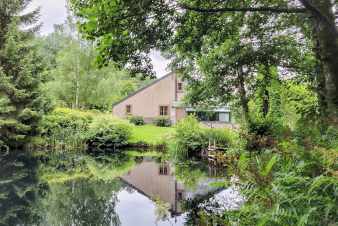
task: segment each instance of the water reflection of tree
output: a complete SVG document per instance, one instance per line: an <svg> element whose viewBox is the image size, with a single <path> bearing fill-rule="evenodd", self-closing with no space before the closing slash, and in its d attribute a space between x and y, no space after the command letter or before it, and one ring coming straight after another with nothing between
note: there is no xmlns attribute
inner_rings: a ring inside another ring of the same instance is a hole
<svg viewBox="0 0 338 226"><path fill-rule="evenodd" d="M43 162L40 167L40 171L41 175L48 175L48 177L42 176L48 181L49 187L49 191L46 197L40 201L40 211L44 213L43 225L100 225L104 226L107 225L114 226L120 225L120 221L115 209L117 201L117 192L121 189L122 184L117 176L126 171L135 164L133 159L128 156L123 154L109 155L90 155L78 154L61 153L54 155L50 155L47 161ZM53 179L53 175L60 177L61 176L62 180L57 180ZM59 166L62 162L62 167Z"/></svg>
<svg viewBox="0 0 338 226"><path fill-rule="evenodd" d="M121 184L119 180L107 182L90 179L79 179L79 180L62 183L50 184L50 191L44 200L41 201L41 210L45 212L44 225L79 225L83 226L90 225L99 225L106 226L104 225L116 226L120 225L120 221L115 209L117 201L117 191L121 189Z"/></svg>
<svg viewBox="0 0 338 226"><path fill-rule="evenodd" d="M0 225L31 225L39 223L39 216L35 209L35 202L38 195L42 195L45 187L41 184L39 184L36 172L37 166L37 161L29 153L21 151L12 151L8 153L0 152Z"/></svg>
<svg viewBox="0 0 338 226"><path fill-rule="evenodd" d="M169 220L170 212L170 204L163 201L158 197L156 197L153 201L155 205L155 212L156 220L156 224L160 221L165 221Z"/></svg>
<svg viewBox="0 0 338 226"><path fill-rule="evenodd" d="M197 185L201 180L207 176L207 169L208 171L207 165L199 163L189 162L191 161L187 161L183 162L180 162L175 164L175 175L178 180L179 181L184 184L185 188L187 188L193 190L195 189Z"/></svg>
<svg viewBox="0 0 338 226"><path fill-rule="evenodd" d="M210 194L203 195L199 195L191 199L183 201L182 206L183 210L187 212L185 225L188 226L195 226L214 225L219 226L223 225L223 220L221 216L216 215L211 212L210 212L212 208L206 208L204 207L208 205L201 205L202 203L205 204L209 204L208 207L212 206L216 209L220 207L215 203L209 203L208 199L209 200L214 194L215 193L208 193Z"/></svg>

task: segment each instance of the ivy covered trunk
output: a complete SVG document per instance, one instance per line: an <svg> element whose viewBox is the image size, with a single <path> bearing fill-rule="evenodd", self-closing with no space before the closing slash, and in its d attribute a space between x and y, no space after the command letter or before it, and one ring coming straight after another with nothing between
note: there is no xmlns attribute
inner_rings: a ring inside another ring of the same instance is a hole
<svg viewBox="0 0 338 226"><path fill-rule="evenodd" d="M322 64L322 72L325 79L325 84L321 84L326 87L322 91L324 94L326 103L321 107L328 107L326 112L332 122L338 123L338 32L337 27L335 21L335 17L332 10L333 6L330 0L314 0L308 1L302 0L303 5L307 8L310 13L312 17L314 32L313 40L318 46L318 54L319 60Z"/></svg>
<svg viewBox="0 0 338 226"><path fill-rule="evenodd" d="M238 72L238 88L240 99L241 106L243 111L243 116L246 123L249 123L250 121L249 109L247 96L245 86L245 81L243 73L244 73L242 67Z"/></svg>

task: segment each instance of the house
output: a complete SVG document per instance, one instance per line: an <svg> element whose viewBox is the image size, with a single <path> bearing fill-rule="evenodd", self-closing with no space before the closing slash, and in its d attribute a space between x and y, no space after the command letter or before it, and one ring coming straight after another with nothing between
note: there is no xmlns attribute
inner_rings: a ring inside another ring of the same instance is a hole
<svg viewBox="0 0 338 226"><path fill-rule="evenodd" d="M159 199L164 202L170 204L170 211L173 216L179 216L182 212L181 201L192 199L199 196L205 196L213 194L217 192L219 188L208 185L211 183L219 182L225 179L216 177L212 174L198 181L194 187L195 188L188 188L184 186L184 184L178 181L175 176L175 167L168 162L163 162L159 163L150 158L144 158L141 162L136 165L136 167L123 176L119 178L130 187L152 200Z"/></svg>
<svg viewBox="0 0 338 226"><path fill-rule="evenodd" d="M230 109L227 107L222 107L209 111L199 111L184 105L182 102L184 95L184 83L178 78L174 72L172 72L156 80L144 87L140 89L113 105L113 114L121 118L126 118L131 115L143 117L146 123L150 123L159 116L164 116L169 118L173 124L175 123L189 114L194 114L203 122L225 123L229 123L232 121Z"/></svg>

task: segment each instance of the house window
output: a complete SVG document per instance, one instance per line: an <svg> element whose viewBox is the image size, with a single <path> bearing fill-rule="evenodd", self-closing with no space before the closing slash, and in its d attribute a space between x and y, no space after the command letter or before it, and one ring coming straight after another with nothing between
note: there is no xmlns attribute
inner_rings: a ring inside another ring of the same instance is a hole
<svg viewBox="0 0 338 226"><path fill-rule="evenodd" d="M223 122L227 122L227 123L231 122L231 117L229 112L220 112L219 115L219 121Z"/></svg>
<svg viewBox="0 0 338 226"><path fill-rule="evenodd" d="M160 116L168 116L169 114L169 107L167 106L160 106Z"/></svg>
<svg viewBox="0 0 338 226"><path fill-rule="evenodd" d="M181 82L178 82L177 85L177 89L180 93L183 89L183 86Z"/></svg>
<svg viewBox="0 0 338 226"><path fill-rule="evenodd" d="M198 111L196 112L188 112L188 115L194 115L201 121L219 121L219 114L218 112L206 111Z"/></svg>
<svg viewBox="0 0 338 226"><path fill-rule="evenodd" d="M178 191L177 196L177 201L179 201L183 200L183 191Z"/></svg>
<svg viewBox="0 0 338 226"><path fill-rule="evenodd" d="M159 174L162 175L168 175L168 167L164 165L162 166L160 166L159 170Z"/></svg>
<svg viewBox="0 0 338 226"><path fill-rule="evenodd" d="M131 105L126 105L126 114L131 114Z"/></svg>

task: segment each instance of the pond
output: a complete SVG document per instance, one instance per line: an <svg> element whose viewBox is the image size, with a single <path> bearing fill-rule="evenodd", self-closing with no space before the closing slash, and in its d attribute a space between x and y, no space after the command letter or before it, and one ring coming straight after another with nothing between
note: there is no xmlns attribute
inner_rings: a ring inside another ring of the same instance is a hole
<svg viewBox="0 0 338 226"><path fill-rule="evenodd" d="M146 226L157 225L161 226L170 225L197 225L198 220L195 215L201 205L222 191L226 177L226 169L212 166L202 161L181 162L177 164L170 160L164 155L153 152L125 151L119 154L94 156L82 153L62 152L11 152L0 156L0 225L70 225L99 225Z"/></svg>

